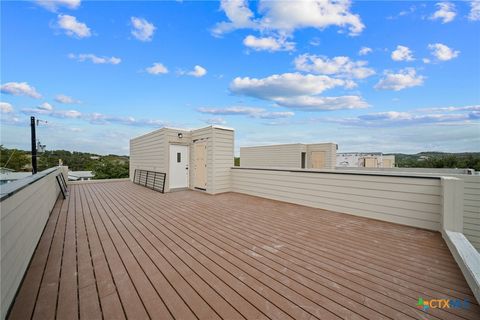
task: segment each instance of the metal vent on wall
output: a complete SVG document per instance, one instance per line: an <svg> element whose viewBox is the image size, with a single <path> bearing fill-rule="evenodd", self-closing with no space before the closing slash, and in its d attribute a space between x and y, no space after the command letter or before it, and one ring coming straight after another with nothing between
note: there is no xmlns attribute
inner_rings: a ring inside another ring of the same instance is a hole
<svg viewBox="0 0 480 320"><path fill-rule="evenodd" d="M133 182L159 192L164 193L165 182L166 178L166 173L152 171L137 169L135 169Z"/></svg>

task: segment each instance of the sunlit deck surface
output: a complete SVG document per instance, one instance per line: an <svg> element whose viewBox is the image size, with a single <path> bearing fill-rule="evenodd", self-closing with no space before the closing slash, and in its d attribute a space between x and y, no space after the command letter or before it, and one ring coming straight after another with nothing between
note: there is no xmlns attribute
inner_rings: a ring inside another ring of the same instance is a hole
<svg viewBox="0 0 480 320"><path fill-rule="evenodd" d="M126 182L88 183L70 186L70 197L58 200L46 227L10 314L10 319L101 319L149 319L316 319L388 319L479 319L480 310L466 282L439 233L343 214L233 193L213 196L191 191L163 194ZM469 299L470 309L431 309L424 313L415 306L419 297L426 299Z"/></svg>

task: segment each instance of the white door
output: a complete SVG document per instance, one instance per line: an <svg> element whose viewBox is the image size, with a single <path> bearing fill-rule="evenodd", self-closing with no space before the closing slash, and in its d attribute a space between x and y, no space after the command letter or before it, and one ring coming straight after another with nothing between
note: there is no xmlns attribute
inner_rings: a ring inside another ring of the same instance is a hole
<svg viewBox="0 0 480 320"><path fill-rule="evenodd" d="M202 143L195 143L194 148L194 154L195 172L194 174L195 178L194 187L201 189L206 189L207 185L207 155L206 150L207 146L206 141Z"/></svg>
<svg viewBox="0 0 480 320"><path fill-rule="evenodd" d="M321 151L315 151L311 152L311 168L318 169L326 168L325 167L325 152Z"/></svg>
<svg viewBox="0 0 480 320"><path fill-rule="evenodd" d="M175 188L188 188L189 184L189 147L180 145L170 145L170 170L169 185L170 189Z"/></svg>

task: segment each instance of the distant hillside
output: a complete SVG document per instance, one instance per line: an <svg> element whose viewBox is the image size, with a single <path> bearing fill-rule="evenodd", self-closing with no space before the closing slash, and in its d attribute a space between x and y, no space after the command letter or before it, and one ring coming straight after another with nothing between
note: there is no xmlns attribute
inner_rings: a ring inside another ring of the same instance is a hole
<svg viewBox="0 0 480 320"><path fill-rule="evenodd" d="M446 152L422 152L415 154L392 153L395 157L396 166L401 167L442 168L468 168L480 171L480 152L444 153Z"/></svg>
<svg viewBox="0 0 480 320"><path fill-rule="evenodd" d="M128 177L129 169L129 156L110 155L102 156L97 154L80 152L72 152L64 150L53 150L38 153L37 157L38 172L54 166L58 166L60 158L63 164L73 171L93 171L95 174L95 179L120 178ZM0 167L4 167L18 171L31 171L31 152L17 149L10 149L0 146Z"/></svg>

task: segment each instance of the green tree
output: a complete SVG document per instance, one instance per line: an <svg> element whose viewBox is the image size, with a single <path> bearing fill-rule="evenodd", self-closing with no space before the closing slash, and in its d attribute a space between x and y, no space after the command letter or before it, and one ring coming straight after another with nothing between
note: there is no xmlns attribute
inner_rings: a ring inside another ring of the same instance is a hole
<svg viewBox="0 0 480 320"><path fill-rule="evenodd" d="M103 159L96 162L93 167L94 179L108 179L125 178L129 178L129 166L128 162L125 162L107 159Z"/></svg>
<svg viewBox="0 0 480 320"><path fill-rule="evenodd" d="M8 149L0 145L0 166L8 168L17 171L21 171L28 170L28 166L31 162L30 156L24 151L16 149Z"/></svg>

